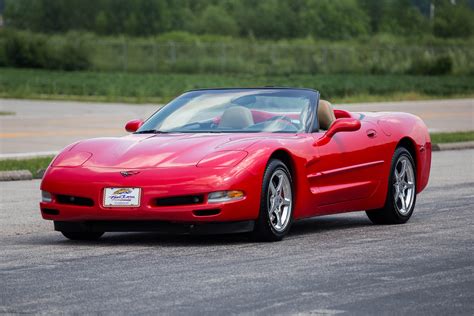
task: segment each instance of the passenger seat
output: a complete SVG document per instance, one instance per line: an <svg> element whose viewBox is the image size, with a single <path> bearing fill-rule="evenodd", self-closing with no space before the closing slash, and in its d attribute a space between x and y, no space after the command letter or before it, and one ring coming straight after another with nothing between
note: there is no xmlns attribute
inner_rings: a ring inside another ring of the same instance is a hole
<svg viewBox="0 0 474 316"><path fill-rule="evenodd" d="M319 129L323 130L327 130L329 129L331 125L336 119L331 103L325 100L319 100L319 104L317 114L318 115Z"/></svg>

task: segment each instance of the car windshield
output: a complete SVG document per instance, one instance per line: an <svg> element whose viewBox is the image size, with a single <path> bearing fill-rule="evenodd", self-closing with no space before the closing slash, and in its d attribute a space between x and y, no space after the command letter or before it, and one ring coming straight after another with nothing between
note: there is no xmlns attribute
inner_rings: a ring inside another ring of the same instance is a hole
<svg viewBox="0 0 474 316"><path fill-rule="evenodd" d="M272 132L295 133L306 130L308 114L315 102L316 92L311 90L297 89L266 89L232 89L200 90L188 92L171 101L147 120L137 133L170 133L174 132L185 133L253 132Z"/></svg>

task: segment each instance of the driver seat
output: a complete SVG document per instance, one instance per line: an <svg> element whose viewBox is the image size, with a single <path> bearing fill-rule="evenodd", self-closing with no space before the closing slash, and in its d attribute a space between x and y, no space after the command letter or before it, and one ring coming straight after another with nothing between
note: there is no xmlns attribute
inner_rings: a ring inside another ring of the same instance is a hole
<svg viewBox="0 0 474 316"><path fill-rule="evenodd" d="M331 103L325 100L319 100L318 110L317 112L319 127L322 130L328 130L331 125L336 119Z"/></svg>
<svg viewBox="0 0 474 316"><path fill-rule="evenodd" d="M237 106L232 106L226 109L223 114L218 125L219 128L242 129L246 128L254 124L252 113L249 109L243 106L239 106L235 105Z"/></svg>

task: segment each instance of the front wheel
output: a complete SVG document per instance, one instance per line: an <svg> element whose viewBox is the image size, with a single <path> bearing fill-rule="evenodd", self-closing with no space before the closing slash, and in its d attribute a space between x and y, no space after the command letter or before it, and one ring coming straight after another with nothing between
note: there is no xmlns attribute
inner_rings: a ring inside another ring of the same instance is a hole
<svg viewBox="0 0 474 316"><path fill-rule="evenodd" d="M416 201L416 168L412 157L409 151L402 147L398 147L395 152L392 160L391 171L389 182L388 192L384 208L380 209L367 211L366 213L370 220L375 224L401 224L407 222L413 213Z"/></svg>
<svg viewBox="0 0 474 316"><path fill-rule="evenodd" d="M268 164L264 174L262 186L261 202L259 216L257 220L254 232L254 236L257 240L268 241L280 241L288 232L292 223L293 201L292 180L290 172L284 163L276 159L272 159Z"/></svg>

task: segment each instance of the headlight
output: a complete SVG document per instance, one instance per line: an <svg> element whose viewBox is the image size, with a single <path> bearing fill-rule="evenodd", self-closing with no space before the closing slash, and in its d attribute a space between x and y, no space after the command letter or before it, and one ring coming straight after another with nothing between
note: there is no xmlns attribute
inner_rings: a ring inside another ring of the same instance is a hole
<svg viewBox="0 0 474 316"><path fill-rule="evenodd" d="M76 152L64 151L58 155L54 160L52 163L53 168L54 167L77 167L82 165L83 164L92 157L92 153L88 152Z"/></svg>
<svg viewBox="0 0 474 316"><path fill-rule="evenodd" d="M244 192L235 190L231 190L233 191L221 191L213 192L208 195L208 203L217 203L226 202L230 201L237 200L244 198Z"/></svg>
<svg viewBox="0 0 474 316"><path fill-rule="evenodd" d="M41 191L42 198L42 202L48 203L52 202L52 197L51 193L50 193L46 191Z"/></svg>

